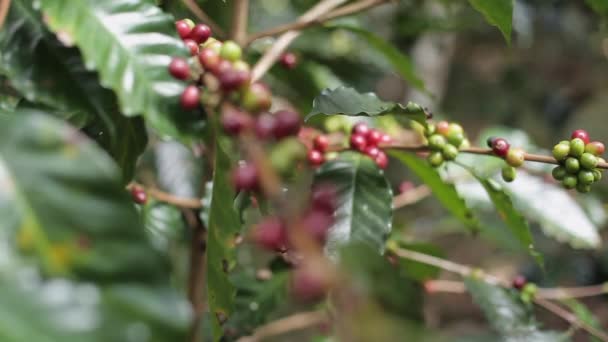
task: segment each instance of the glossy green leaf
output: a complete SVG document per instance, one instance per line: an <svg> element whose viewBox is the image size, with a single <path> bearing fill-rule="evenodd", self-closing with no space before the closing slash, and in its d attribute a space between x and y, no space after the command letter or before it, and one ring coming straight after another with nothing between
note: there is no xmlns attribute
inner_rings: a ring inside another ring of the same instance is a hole
<svg viewBox="0 0 608 342"><path fill-rule="evenodd" d="M444 207L467 227L473 231L479 230L479 223L465 202L458 193L454 185L444 181L436 170L429 165L427 161L412 154L396 151L391 151L390 155L401 161L413 172L431 189L433 193Z"/></svg>
<svg viewBox="0 0 608 342"><path fill-rule="evenodd" d="M142 215L145 227L153 243L160 248L165 250L171 242L180 240L186 234L186 226L180 209L174 206L153 200L148 200L148 202L142 209Z"/></svg>
<svg viewBox="0 0 608 342"><path fill-rule="evenodd" d="M185 86L185 82L174 80L166 70L173 56L187 57L188 53L177 35L172 17L163 13L155 4L146 0L89 0L76 2L68 0L40 0L41 7L49 27L66 41L72 42L79 47L85 59L87 68L98 71L102 84L111 89L117 94L122 112L127 116L144 115L146 121L160 133L164 135L178 136L185 131L189 131L195 118L201 114L180 110L178 98Z"/></svg>
<svg viewBox="0 0 608 342"><path fill-rule="evenodd" d="M469 0L470 5L481 13L489 24L498 27L508 44L510 44L511 40L513 5L514 0Z"/></svg>
<svg viewBox="0 0 608 342"><path fill-rule="evenodd" d="M317 170L314 180L314 184L332 184L336 188L338 195L338 208L335 213L335 224L330 228L325 251L330 255L334 255L340 246L351 241L364 242L378 251L383 251L385 242L392 227L392 190L382 170L379 169L373 160L358 153L350 152L344 152L336 159L327 162Z"/></svg>
<svg viewBox="0 0 608 342"><path fill-rule="evenodd" d="M380 53L401 76L413 87L422 91L427 91L424 84L424 81L418 77L414 69L414 65L408 56L402 54L400 50L390 43L380 37L369 31L358 27L347 25L330 25L329 27L333 29L341 29L353 33L365 41L369 47Z"/></svg>
<svg viewBox="0 0 608 342"><path fill-rule="evenodd" d="M168 265L151 246L133 205L121 182L120 174L112 160L83 134L50 116L17 111L12 115L0 115L0 218L0 229L11 232L22 251L36 255L45 271L50 274L69 274L83 278L104 281L112 279L163 279Z"/></svg>
<svg viewBox="0 0 608 342"><path fill-rule="evenodd" d="M219 340L223 333L221 327L220 317L229 318L233 309L236 290L229 278L229 271L235 261L235 237L240 231L240 221L239 216L232 204L236 196L229 177L231 166L225 139L221 137L216 140L215 157L212 191L208 214L206 267L207 273L207 289L210 311L213 318L213 332L214 340Z"/></svg>
<svg viewBox="0 0 608 342"><path fill-rule="evenodd" d="M424 125L429 115L420 105L410 102L405 106L399 103L381 100L373 93L360 93L355 89L347 87L339 87L335 89L326 89L314 99L312 111L307 115L306 120L320 114L329 115L337 114L351 116L375 116L391 114L418 122Z"/></svg>

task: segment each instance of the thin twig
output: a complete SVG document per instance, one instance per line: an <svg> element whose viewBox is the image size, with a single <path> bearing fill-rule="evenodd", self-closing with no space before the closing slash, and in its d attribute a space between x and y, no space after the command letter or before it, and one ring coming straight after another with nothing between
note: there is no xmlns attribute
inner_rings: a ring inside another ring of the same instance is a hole
<svg viewBox="0 0 608 342"><path fill-rule="evenodd" d="M188 297L193 311L193 315L190 330L190 342L196 342L201 340L200 331L200 324L202 320L202 316L205 310L205 297L204 299L206 281L205 280L206 273L205 268L206 246L206 228L196 213L191 210L184 209L183 213L186 220L191 229L192 233L190 251L190 264L188 284Z"/></svg>
<svg viewBox="0 0 608 342"><path fill-rule="evenodd" d="M601 331L578 319L578 317L567 310L552 302L546 299L538 297L534 297L534 302L538 305L553 313L566 321L572 325L572 326L579 327L595 337L601 340L601 341L608 342L608 335L602 331Z"/></svg>
<svg viewBox="0 0 608 342"><path fill-rule="evenodd" d="M355 14L373 7L388 3L392 0L362 0L336 9L318 18L313 18L309 20L292 22L252 34L247 40L247 45L258 39L265 37L274 36L290 31L299 31L312 26L319 25L325 22L341 17Z"/></svg>
<svg viewBox="0 0 608 342"><path fill-rule="evenodd" d="M3 26L5 21L8 14L9 8L10 8L11 0L0 0L0 30Z"/></svg>
<svg viewBox="0 0 608 342"><path fill-rule="evenodd" d="M429 187L425 185L421 185L417 187L395 196L393 199L393 209L398 209L410 205L414 204L427 197L432 193Z"/></svg>
<svg viewBox="0 0 608 342"><path fill-rule="evenodd" d="M145 190L147 194L159 201L174 205L178 207L192 209L198 209L202 208L202 204L201 200L196 198L192 198L180 197L163 191L153 187L147 187L142 185L135 182L131 182L127 187L128 190L135 186L141 187Z"/></svg>
<svg viewBox="0 0 608 342"><path fill-rule="evenodd" d="M207 14L204 11L194 0L181 0L195 16L206 24L212 29L214 36L219 37L217 38L223 39L227 37L227 36L223 29Z"/></svg>
<svg viewBox="0 0 608 342"><path fill-rule="evenodd" d="M250 336L240 338L237 342L258 342L270 337L279 335L296 330L300 330L320 324L327 319L327 314L322 311L315 311L311 312L298 313L272 322L271 322L256 329L254 334Z"/></svg>
<svg viewBox="0 0 608 342"><path fill-rule="evenodd" d="M258 80L268 71L294 39L299 36L299 31L287 31L281 35L265 53L255 65L252 70L252 83ZM296 22L313 20L321 16L346 1L347 0L323 0L302 15Z"/></svg>
<svg viewBox="0 0 608 342"><path fill-rule="evenodd" d="M233 15L232 20L231 39L238 43L239 45L243 46L247 39L247 30L249 11L249 0L236 0L234 3Z"/></svg>

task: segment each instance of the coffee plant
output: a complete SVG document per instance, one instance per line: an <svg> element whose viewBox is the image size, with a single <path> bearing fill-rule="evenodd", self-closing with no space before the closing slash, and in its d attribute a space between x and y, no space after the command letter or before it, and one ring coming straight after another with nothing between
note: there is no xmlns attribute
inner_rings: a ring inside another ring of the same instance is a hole
<svg viewBox="0 0 608 342"><path fill-rule="evenodd" d="M0 341L608 341L599 313L579 298L594 297L599 302L607 291L600 231L606 216L600 202L602 173L607 167L604 143L589 136L598 130L581 119L568 140L555 139L553 150L540 148L520 129L470 127L438 102L443 92L425 71L451 52L447 49L420 55L416 47L433 37L474 30L506 55L528 39L521 28L512 40L513 22L533 5L530 1L331 0L305 1L0 0ZM481 333L449 330L430 311L434 304L445 310L475 304L457 315L460 320L480 321ZM554 282L557 272L581 273L585 268L567 266L580 258L592 260L599 272L583 281ZM608 12L605 0L567 5L602 24ZM488 97L472 92L467 100L488 110ZM607 47L585 37L582 52ZM378 86L381 76L390 74L401 83ZM413 101L397 101L406 90ZM400 38L386 36L393 26Z"/></svg>

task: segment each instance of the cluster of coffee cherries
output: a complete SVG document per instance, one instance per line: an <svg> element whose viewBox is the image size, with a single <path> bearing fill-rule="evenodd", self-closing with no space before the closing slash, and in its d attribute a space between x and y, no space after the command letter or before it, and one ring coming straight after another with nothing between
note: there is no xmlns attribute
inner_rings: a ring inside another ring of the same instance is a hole
<svg viewBox="0 0 608 342"><path fill-rule="evenodd" d="M590 141L589 135L585 130L577 129L571 133L571 140L565 140L555 145L552 152L555 159L559 162L559 166L555 167L552 172L553 177L557 180L567 189L571 189L576 188L578 192L583 193L589 192L593 183L599 181L602 177L602 171L597 167L599 162L606 162L601 156L605 150L604 144L598 141Z"/></svg>
<svg viewBox="0 0 608 342"><path fill-rule="evenodd" d="M435 124L428 123L424 133L428 146L431 151L427 158L428 162L434 167L439 167L446 161L454 160L458 155L460 148L468 147L470 144L466 138L462 126L456 123L450 123L446 121L440 121Z"/></svg>
<svg viewBox="0 0 608 342"><path fill-rule="evenodd" d="M521 300L525 303L531 303L538 291L538 287L533 283L528 282L526 278L522 275L518 275L513 278L512 283L512 287L520 292L520 296Z"/></svg>
<svg viewBox="0 0 608 342"><path fill-rule="evenodd" d="M191 82L182 93L180 101L183 110L192 110L197 108L202 104L206 106L215 107L223 100L227 99L237 104L249 112L259 112L269 109L271 104L271 95L267 87L260 83L251 83L250 66L242 58L242 51L239 45L232 41L226 41L222 42L212 37L211 29L205 24L195 24L191 19L184 19L176 22L176 29L193 58L187 59L177 57L173 58L168 67L170 74L177 79Z"/></svg>
<svg viewBox="0 0 608 342"><path fill-rule="evenodd" d="M360 152L374 160L378 167L384 170L388 165L389 160L385 152L381 149L382 145L388 145L393 141L389 134L384 133L377 129L370 128L366 123L358 122L352 128L349 143L352 149Z"/></svg>
<svg viewBox="0 0 608 342"><path fill-rule="evenodd" d="M506 164L502 169L502 173L501 174L504 181L511 182L516 178L516 168L521 167L525 161L525 151L521 148L512 148L510 144L506 139L498 137L489 137L487 140L487 144L492 150L493 154L505 160Z"/></svg>

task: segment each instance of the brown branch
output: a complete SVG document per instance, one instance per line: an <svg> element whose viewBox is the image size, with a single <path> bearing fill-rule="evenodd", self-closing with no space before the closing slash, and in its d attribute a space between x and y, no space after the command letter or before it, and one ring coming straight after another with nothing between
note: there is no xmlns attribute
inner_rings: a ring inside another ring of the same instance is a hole
<svg viewBox="0 0 608 342"><path fill-rule="evenodd" d="M196 342L201 341L200 331L201 332L200 326L205 307L205 300L204 296L206 283L205 278L206 273L205 268L206 246L206 228L196 213L191 210L185 209L183 213L186 220L191 229L192 233L190 251L190 263L188 285L188 298L193 311L193 315L189 334L191 342Z"/></svg>
<svg viewBox="0 0 608 342"><path fill-rule="evenodd" d="M299 34L299 31L287 31L280 36L274 43L264 54L254 66L252 70L252 82L259 80L272 66L278 59L284 51ZM313 20L321 16L346 1L347 0L323 0L302 15L296 22Z"/></svg>
<svg viewBox="0 0 608 342"><path fill-rule="evenodd" d="M407 191L398 195L394 196L393 201L393 210L414 204L427 197L432 193L429 187L425 185L422 185Z"/></svg>
<svg viewBox="0 0 608 342"><path fill-rule="evenodd" d="M11 0L0 0L0 30L3 26L5 21L8 14L9 8L10 8Z"/></svg>
<svg viewBox="0 0 608 342"><path fill-rule="evenodd" d="M271 322L256 329L254 334L250 336L240 338L237 342L257 342L262 341L267 338L279 335L296 330L300 330L320 324L327 319L327 314L322 311L315 311L311 312L298 313L272 322Z"/></svg>
<svg viewBox="0 0 608 342"><path fill-rule="evenodd" d="M252 34L247 40L247 45L258 39L265 37L274 36L290 31L299 31L309 27L322 24L325 22L341 17L355 14L364 11L373 7L388 3L392 0L362 0L336 9L318 18L313 18L309 20L302 21L298 21L281 25L273 28Z"/></svg>
<svg viewBox="0 0 608 342"><path fill-rule="evenodd" d="M214 36L219 37L217 38L223 39L227 37L226 33L224 31L210 16L206 14L200 6L193 0L181 0L185 5L198 19L202 21L206 24L212 29Z"/></svg>
<svg viewBox="0 0 608 342"><path fill-rule="evenodd" d="M238 43L238 44L242 46L246 43L247 37L247 30L249 10L249 0L235 0L233 13L231 35L231 39Z"/></svg>
<svg viewBox="0 0 608 342"><path fill-rule="evenodd" d="M163 191L153 187L146 187L142 185L135 182L131 182L127 187L127 189L131 189L132 187L137 186L141 187L145 190L147 194L159 201L174 205L178 207L192 209L198 209L202 208L202 203L200 199L194 198L190 198L180 197Z"/></svg>
<svg viewBox="0 0 608 342"><path fill-rule="evenodd" d="M608 342L608 335L602 331L601 331L578 319L578 317L567 310L556 304L548 300L542 298L536 297L533 301L538 305L551 312L563 319L575 327L579 327L586 331L590 334L604 342Z"/></svg>

